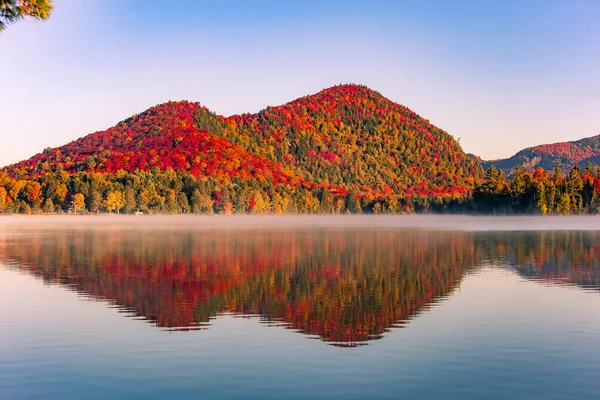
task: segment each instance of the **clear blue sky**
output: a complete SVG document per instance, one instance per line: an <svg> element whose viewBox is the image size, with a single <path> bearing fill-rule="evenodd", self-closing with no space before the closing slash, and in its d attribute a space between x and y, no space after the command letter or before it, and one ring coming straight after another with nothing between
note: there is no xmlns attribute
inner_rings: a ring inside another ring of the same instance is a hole
<svg viewBox="0 0 600 400"><path fill-rule="evenodd" d="M361 83L408 107L459 138L464 149L488 159L510 156L521 148L537 144L569 140L600 134L600 1L359 1L233 1L55 0L55 10L48 22L27 21L11 25L0 36L0 166L24 159L50 146L57 146L97 130L102 130L157 103L183 99L198 101L222 115L257 111L339 83Z"/></svg>

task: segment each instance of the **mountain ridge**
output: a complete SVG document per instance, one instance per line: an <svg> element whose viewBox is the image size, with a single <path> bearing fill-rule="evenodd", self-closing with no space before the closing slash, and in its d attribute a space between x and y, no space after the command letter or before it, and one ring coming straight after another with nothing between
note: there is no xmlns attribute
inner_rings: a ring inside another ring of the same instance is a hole
<svg viewBox="0 0 600 400"><path fill-rule="evenodd" d="M481 160L482 167L486 169L493 165L495 167L503 170L506 174L510 175L512 170L515 166L520 164L527 169L532 170L538 167L548 170L559 168L564 171L568 171L573 165L577 165L582 168L586 166L588 162L595 164L600 163L600 134L572 141L567 141L544 144L529 147L521 150L511 157L503 159L491 160Z"/></svg>

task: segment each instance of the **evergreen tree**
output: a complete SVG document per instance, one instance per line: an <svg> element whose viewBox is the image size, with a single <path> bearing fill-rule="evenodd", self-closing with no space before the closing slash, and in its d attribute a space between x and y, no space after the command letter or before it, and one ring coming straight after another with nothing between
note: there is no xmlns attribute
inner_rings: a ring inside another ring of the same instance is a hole
<svg viewBox="0 0 600 400"><path fill-rule="evenodd" d="M51 213L55 211L55 207L51 198L47 198L44 203L43 206L43 211L47 213Z"/></svg>
<svg viewBox="0 0 600 400"><path fill-rule="evenodd" d="M568 193L564 193L560 198L560 200L557 206L557 212L560 214L569 214L571 210L571 201L570 197Z"/></svg>
<svg viewBox="0 0 600 400"><path fill-rule="evenodd" d="M578 196L583 187L583 182L580 169L576 164L571 170L567 178L567 188L569 196Z"/></svg>
<svg viewBox="0 0 600 400"><path fill-rule="evenodd" d="M547 197L545 187L542 183L539 187L537 195L537 207L539 211L543 214L547 214L549 211L549 207L547 201Z"/></svg>

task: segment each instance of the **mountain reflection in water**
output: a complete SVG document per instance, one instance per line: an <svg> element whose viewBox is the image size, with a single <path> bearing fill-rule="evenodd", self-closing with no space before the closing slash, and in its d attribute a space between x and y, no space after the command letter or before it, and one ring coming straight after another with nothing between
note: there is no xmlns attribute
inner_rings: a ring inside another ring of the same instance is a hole
<svg viewBox="0 0 600 400"><path fill-rule="evenodd" d="M522 277L552 284L567 284L597 291L600 280L599 242L595 231L468 232L464 231L414 230L382 228L340 229L173 230L46 228L0 237L0 261L41 277L47 282L58 283L92 298L105 300L160 327L175 330L201 329L220 313L258 316L267 323L275 323L339 346L356 346L381 337L390 328L401 326L415 316L451 294L468 272L483 265L496 265L515 269Z"/></svg>

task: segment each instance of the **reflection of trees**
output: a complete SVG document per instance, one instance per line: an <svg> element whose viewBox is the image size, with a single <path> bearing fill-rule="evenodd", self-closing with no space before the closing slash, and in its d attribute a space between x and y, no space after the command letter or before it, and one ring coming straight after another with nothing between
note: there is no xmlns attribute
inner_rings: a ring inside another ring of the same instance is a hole
<svg viewBox="0 0 600 400"><path fill-rule="evenodd" d="M0 259L18 262L21 267L48 281L59 282L95 298L105 299L152 321L159 327L188 328L205 323L222 311L243 315L252 314L339 345L352 345L378 338L390 327L401 324L451 292L469 268L487 263L513 266L523 277L558 282L568 282L584 287L598 287L600 274L599 245L596 232L464 232L379 230L319 231L287 230L154 231L136 230L73 230L45 230L26 236L16 236L0 239Z"/></svg>
<svg viewBox="0 0 600 400"><path fill-rule="evenodd" d="M476 263L471 236L437 232L401 232L388 230L356 231L227 231L163 232L112 230L84 231L62 230L6 239L0 243L0 257L17 261L26 269L46 280L60 282L91 296L109 300L152 321L161 327L190 327L206 322L217 313L227 311L239 314L255 314L308 334L318 335L324 340L347 345L377 338L390 327L404 322L439 298L450 293L461 279L468 267Z"/></svg>
<svg viewBox="0 0 600 400"><path fill-rule="evenodd" d="M244 313L258 313L270 320L281 320L304 333L319 335L325 340L340 343L354 343L377 338L390 327L403 322L437 299L448 294L462 278L468 266L473 265L473 255L460 250L470 244L448 234L434 233L409 233L375 232L329 233L309 239L314 243L287 268L273 269L255 279L248 280L238 288L227 293L225 302L234 311Z"/></svg>
<svg viewBox="0 0 600 400"><path fill-rule="evenodd" d="M600 288L600 236L598 232L592 231L532 231L530 232L499 232L480 234L475 243L484 242L486 249L481 253L486 254L487 261L508 265L516 268L517 272L522 276L529 279L539 279L549 282L575 285L586 288Z"/></svg>

